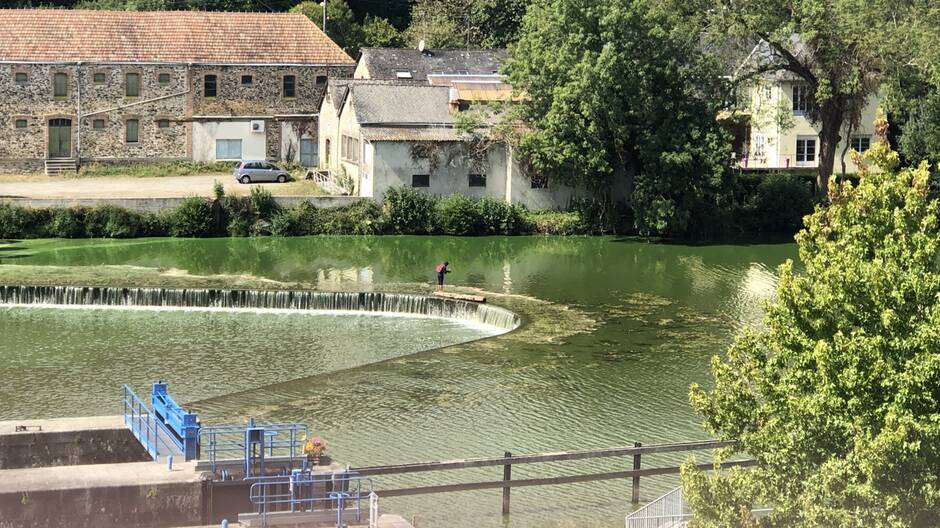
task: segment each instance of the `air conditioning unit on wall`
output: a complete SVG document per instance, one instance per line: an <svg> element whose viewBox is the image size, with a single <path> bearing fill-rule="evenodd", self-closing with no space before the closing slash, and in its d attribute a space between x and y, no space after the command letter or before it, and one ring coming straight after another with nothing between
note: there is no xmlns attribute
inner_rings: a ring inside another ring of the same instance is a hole
<svg viewBox="0 0 940 528"><path fill-rule="evenodd" d="M265 129L265 120L253 120L250 122L251 128L251 133L264 133Z"/></svg>

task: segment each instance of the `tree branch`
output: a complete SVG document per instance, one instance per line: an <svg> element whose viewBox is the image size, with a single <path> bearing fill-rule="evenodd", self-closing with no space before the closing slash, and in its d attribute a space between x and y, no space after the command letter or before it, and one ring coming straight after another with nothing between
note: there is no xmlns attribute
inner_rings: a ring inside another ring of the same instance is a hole
<svg viewBox="0 0 940 528"><path fill-rule="evenodd" d="M807 66L800 62L798 58L781 44L771 40L769 36L765 33L758 32L757 35L771 46L787 63L784 69L793 73L801 77L810 83L815 87L818 83L818 79Z"/></svg>

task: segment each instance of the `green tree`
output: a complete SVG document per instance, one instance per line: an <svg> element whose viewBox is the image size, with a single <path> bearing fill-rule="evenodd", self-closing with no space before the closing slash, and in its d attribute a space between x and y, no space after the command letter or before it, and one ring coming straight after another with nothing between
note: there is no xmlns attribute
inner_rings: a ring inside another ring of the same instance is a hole
<svg viewBox="0 0 940 528"><path fill-rule="evenodd" d="M372 17L371 15L366 17L363 25L363 29L365 45L372 47L402 47L404 44L404 37L386 18Z"/></svg>
<svg viewBox="0 0 940 528"><path fill-rule="evenodd" d="M748 64L735 75L736 80L745 82L755 76L770 72L785 73L807 86L815 101L806 114L819 130L817 189L825 194L838 152L838 146L844 132L857 123L866 104L887 78L919 62L918 69L937 71L927 58L937 56L936 26L940 16L940 8L932 3L902 2L891 4L880 2L859 3L849 0L663 0L686 21L705 31L712 45L724 48L738 44L737 57L749 56ZM766 42L769 52L749 53L758 41Z"/></svg>
<svg viewBox="0 0 940 528"><path fill-rule="evenodd" d="M358 56L360 47L364 44L365 40L362 28L356 20L351 10L344 0L327 0L327 25L326 32L329 37L348 53L353 56ZM304 14L318 26L322 28L323 16L323 8L319 2L309 0L301 2L290 9L291 12Z"/></svg>
<svg viewBox="0 0 940 528"><path fill-rule="evenodd" d="M906 160L915 163L926 160L935 174L940 174L940 93L933 93L913 103L912 108L902 128L900 139L900 151Z"/></svg>
<svg viewBox="0 0 940 528"><path fill-rule="evenodd" d="M528 6L534 0L474 0L471 11L471 19L477 35L476 44L485 48L505 48L518 39L524 16Z"/></svg>
<svg viewBox="0 0 940 528"><path fill-rule="evenodd" d="M534 169L547 174L556 182L587 189L608 204L614 189L633 186L632 199L638 227L643 234L688 235L697 226L715 224L704 220L729 209L730 152L729 141L715 119L724 83L717 62L699 52L698 35L675 31L671 21L642 0L555 0L530 6L524 20L522 34L504 68L514 88L525 95L517 106L519 117L531 131L520 140L521 154Z"/></svg>
<svg viewBox="0 0 940 528"><path fill-rule="evenodd" d="M758 525L891 528L940 526L940 308L940 231L937 202L929 198L927 165L898 171L898 155L882 140L865 156L881 168L880 172L863 171L858 188L832 186L832 204L807 217L806 229L796 236L804 272L797 272L792 261L781 266L776 301L767 305L763 330L742 333L724 356L712 359L713 390L692 386L691 405L704 417L707 428L722 438L740 440L738 450L757 459L757 468L726 470L707 476L688 465L684 469L684 485L699 527L757 526L747 509L755 505L771 506L774 512Z"/></svg>
<svg viewBox="0 0 940 528"><path fill-rule="evenodd" d="M415 47L423 39L427 48L458 48L467 47L471 42L473 34L473 29L470 25L470 15L472 7L472 0L416 0L412 8L410 25L404 32L405 40L408 46Z"/></svg>

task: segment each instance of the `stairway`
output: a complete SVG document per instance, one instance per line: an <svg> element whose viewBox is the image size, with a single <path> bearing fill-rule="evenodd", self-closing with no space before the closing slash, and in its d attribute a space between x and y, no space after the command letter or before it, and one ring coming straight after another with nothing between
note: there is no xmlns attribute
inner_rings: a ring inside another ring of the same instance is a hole
<svg viewBox="0 0 940 528"><path fill-rule="evenodd" d="M78 169L78 165L76 160L72 158L51 158L45 160L45 174L49 176L54 175L58 175L64 173L76 173Z"/></svg>

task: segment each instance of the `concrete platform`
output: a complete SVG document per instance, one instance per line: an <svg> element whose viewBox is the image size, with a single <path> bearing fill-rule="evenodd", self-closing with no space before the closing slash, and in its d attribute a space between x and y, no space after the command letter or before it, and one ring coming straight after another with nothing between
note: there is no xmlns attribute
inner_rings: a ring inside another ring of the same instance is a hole
<svg viewBox="0 0 940 528"><path fill-rule="evenodd" d="M166 464L149 461L132 463L102 464L50 467L11 469L0 471L0 494L58 490L89 489L104 487L137 486L155 486L178 483L197 483L203 480L203 475L195 470L195 462L174 463L173 471L168 471Z"/></svg>
<svg viewBox="0 0 940 528"><path fill-rule="evenodd" d="M0 421L0 435L15 434L25 434L39 432L47 433L56 432L69 432L95 430L120 429L125 429L122 415L114 416L73 417L65 418L16 420ZM27 426L27 431L18 432L14 429L18 426Z"/></svg>

